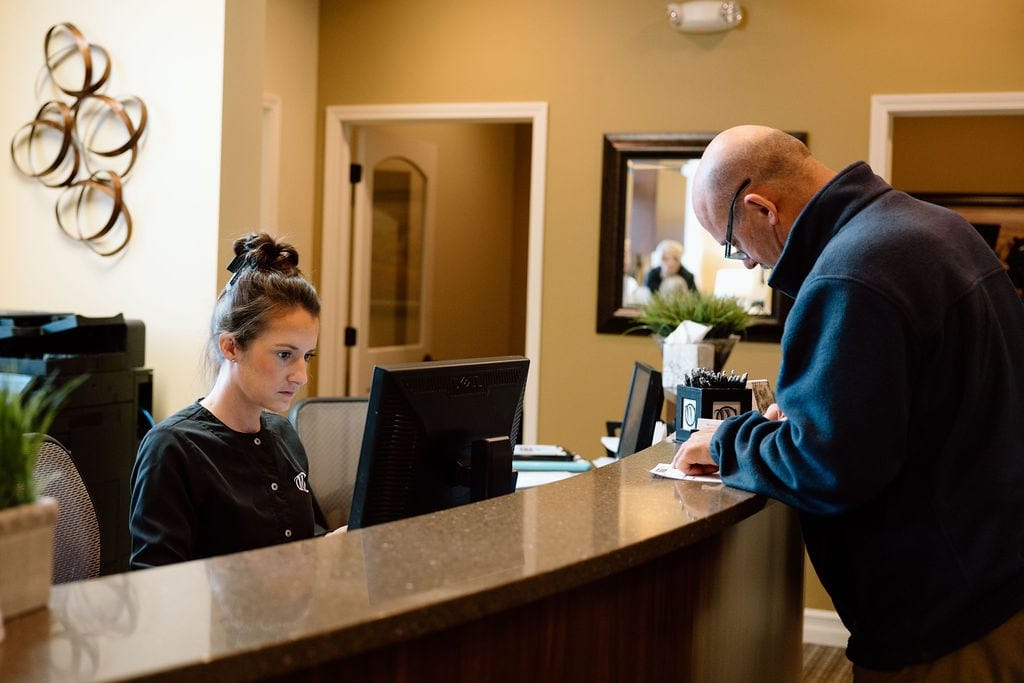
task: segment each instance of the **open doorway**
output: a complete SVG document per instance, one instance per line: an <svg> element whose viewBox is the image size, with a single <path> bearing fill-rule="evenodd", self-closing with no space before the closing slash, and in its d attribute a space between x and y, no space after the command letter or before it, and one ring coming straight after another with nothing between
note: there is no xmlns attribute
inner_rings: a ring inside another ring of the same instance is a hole
<svg viewBox="0 0 1024 683"><path fill-rule="evenodd" d="M498 103L457 105L389 105L328 108L325 141L324 215L321 252L321 286L324 303L319 354L318 391L321 395L344 395L351 384L345 330L352 313L352 284L349 280L353 255L352 190L349 180L350 167L359 154L357 140L360 127L379 127L393 133L440 140L477 135L510 147L509 157L528 160L518 171L506 168L511 194L518 185L522 199L505 197L504 231L493 232L493 225L473 240L474 214L490 213L492 209L478 206L459 216L459 206L452 207L452 222L461 224L442 254L435 275L443 268L438 284L433 327L438 351L432 357L524 354L532 361L524 406L523 437L526 442L536 441L540 321L547 107L545 103ZM444 300L460 287L472 290L462 301L471 303L470 311ZM495 249L510 251L506 254L489 255L466 268L467 260ZM488 278L497 283L492 300L487 300ZM442 226L436 244L445 243Z"/></svg>
<svg viewBox="0 0 1024 683"><path fill-rule="evenodd" d="M357 331L350 336L347 395L367 396L373 365L426 360L450 360L525 354L526 270L531 132L528 123L400 123L387 125L353 126L354 156L361 169L353 213L354 234L349 325ZM407 184L412 190L422 184L423 201L409 206ZM396 183L395 179L423 178L415 183ZM407 297L391 295L396 288L407 292Z"/></svg>

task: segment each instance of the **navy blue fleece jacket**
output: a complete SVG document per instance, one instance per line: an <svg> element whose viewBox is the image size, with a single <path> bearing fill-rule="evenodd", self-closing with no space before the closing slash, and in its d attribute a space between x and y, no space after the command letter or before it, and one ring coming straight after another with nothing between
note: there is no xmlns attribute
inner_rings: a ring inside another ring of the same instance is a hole
<svg viewBox="0 0 1024 683"><path fill-rule="evenodd" d="M726 484L776 498L798 509L811 561L851 634L847 653L854 662L869 668L890 669L937 658L974 640L1024 608L1024 308L996 256L971 225L951 211L915 199L890 187L863 162L845 168L809 202L795 223L769 283L795 299L784 333L776 399L788 420L775 422L751 412L725 422L712 441L711 451Z"/></svg>

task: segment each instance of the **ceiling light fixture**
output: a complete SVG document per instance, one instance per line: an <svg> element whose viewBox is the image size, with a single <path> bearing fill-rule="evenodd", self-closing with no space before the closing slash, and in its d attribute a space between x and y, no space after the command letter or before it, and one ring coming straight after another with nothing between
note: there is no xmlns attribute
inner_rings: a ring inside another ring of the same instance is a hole
<svg viewBox="0 0 1024 683"><path fill-rule="evenodd" d="M742 9L738 2L717 0L691 0L686 2L670 3L666 7L670 24L679 31L694 33L704 33L725 31L736 27L743 19Z"/></svg>

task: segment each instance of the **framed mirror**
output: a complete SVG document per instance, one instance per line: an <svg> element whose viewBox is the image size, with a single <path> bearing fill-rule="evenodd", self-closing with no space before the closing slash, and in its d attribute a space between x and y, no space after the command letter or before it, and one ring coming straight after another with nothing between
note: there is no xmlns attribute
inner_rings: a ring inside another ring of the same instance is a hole
<svg viewBox="0 0 1024 683"><path fill-rule="evenodd" d="M743 335L747 341L779 342L791 299L767 287L769 272L761 266L748 271L740 262L724 259L721 246L700 226L693 214L689 183L700 157L715 133L629 133L604 135L603 154L597 332L647 334L646 330L636 328L637 307L656 291L669 287L694 286L704 291L734 296L746 303L756 321ZM806 132L793 132L794 136L806 143Z"/></svg>

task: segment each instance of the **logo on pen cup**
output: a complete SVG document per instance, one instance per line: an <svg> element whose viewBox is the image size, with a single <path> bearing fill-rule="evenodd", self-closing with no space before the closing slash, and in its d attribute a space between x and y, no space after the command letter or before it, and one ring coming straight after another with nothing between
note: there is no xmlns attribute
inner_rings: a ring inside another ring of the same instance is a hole
<svg viewBox="0 0 1024 683"><path fill-rule="evenodd" d="M684 429L692 431L696 430L698 416L697 413L697 405L696 400L689 398L684 398L682 406L683 424Z"/></svg>
<svg viewBox="0 0 1024 683"><path fill-rule="evenodd" d="M741 407L739 402L714 402L712 408L712 413L713 419L723 420L739 414Z"/></svg>

